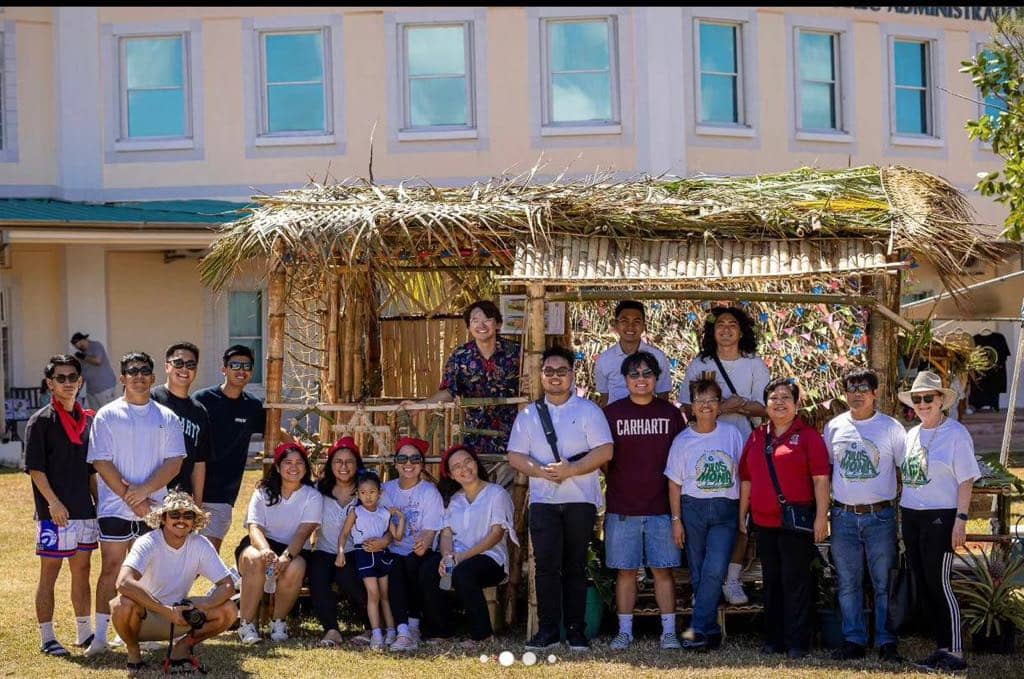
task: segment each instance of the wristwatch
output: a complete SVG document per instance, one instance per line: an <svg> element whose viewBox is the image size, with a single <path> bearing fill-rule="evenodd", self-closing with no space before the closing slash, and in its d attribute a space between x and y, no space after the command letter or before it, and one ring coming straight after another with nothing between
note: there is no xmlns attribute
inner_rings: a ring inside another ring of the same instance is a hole
<svg viewBox="0 0 1024 679"><path fill-rule="evenodd" d="M679 516L672 516L671 519L673 521L677 521L681 520Z"/></svg>
<svg viewBox="0 0 1024 679"><path fill-rule="evenodd" d="M966 521L969 519L968 514L960 512L962 513L956 513L956 518L961 520Z"/></svg>

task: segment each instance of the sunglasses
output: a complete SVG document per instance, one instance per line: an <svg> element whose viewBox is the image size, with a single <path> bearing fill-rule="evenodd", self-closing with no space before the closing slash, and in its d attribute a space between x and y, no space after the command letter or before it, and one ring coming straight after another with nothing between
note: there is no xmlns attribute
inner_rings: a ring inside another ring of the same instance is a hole
<svg viewBox="0 0 1024 679"><path fill-rule="evenodd" d="M185 512L174 510L166 512L166 516L173 520L178 520L182 519L190 521L194 521L197 517L196 513L190 510L184 511Z"/></svg>
<svg viewBox="0 0 1024 679"><path fill-rule="evenodd" d="M133 377L138 375L149 376L153 374L153 369L147 366L137 366L124 369L122 374Z"/></svg>
<svg viewBox="0 0 1024 679"><path fill-rule="evenodd" d="M409 464L421 464L424 460L423 456L419 454L405 455L407 454L397 454L394 459L396 464L400 465Z"/></svg>
<svg viewBox="0 0 1024 679"><path fill-rule="evenodd" d="M80 379L80 375L77 373L73 373L71 374L55 374L51 379L59 384L71 383L75 383Z"/></svg>
<svg viewBox="0 0 1024 679"><path fill-rule="evenodd" d="M857 383L859 384L847 385L846 390L847 393L867 393L873 390L872 389L871 386L865 383Z"/></svg>
<svg viewBox="0 0 1024 679"><path fill-rule="evenodd" d="M542 370L542 375L545 377L552 377L556 376L560 377L564 377L568 376L569 372L569 368L563 367L557 369L548 367Z"/></svg>
<svg viewBox="0 0 1024 679"><path fill-rule="evenodd" d="M227 363L227 367L232 370L252 371L253 367L253 363L234 360Z"/></svg>
<svg viewBox="0 0 1024 679"><path fill-rule="evenodd" d="M647 378L654 376L654 371L650 369L645 369L641 371L632 371L626 374L630 379L634 379Z"/></svg>
<svg viewBox="0 0 1024 679"><path fill-rule="evenodd" d="M916 404L920 404L922 401L927 404L930 404L938 397L934 394L928 394L923 396L913 395L912 394L911 399L912 403Z"/></svg>
<svg viewBox="0 0 1024 679"><path fill-rule="evenodd" d="M198 364L196 360L187 360L180 358L174 358L169 360L166 362L176 369L185 368L189 370L195 370Z"/></svg>

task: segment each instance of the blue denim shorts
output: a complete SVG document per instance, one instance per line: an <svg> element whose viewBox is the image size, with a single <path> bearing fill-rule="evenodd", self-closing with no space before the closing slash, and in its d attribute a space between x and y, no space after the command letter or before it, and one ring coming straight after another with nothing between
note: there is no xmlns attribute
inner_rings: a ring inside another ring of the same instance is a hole
<svg viewBox="0 0 1024 679"><path fill-rule="evenodd" d="M605 520L606 567L613 569L637 569L642 567L661 568L673 568L681 565L681 552L673 540L670 515L631 516L608 513Z"/></svg>

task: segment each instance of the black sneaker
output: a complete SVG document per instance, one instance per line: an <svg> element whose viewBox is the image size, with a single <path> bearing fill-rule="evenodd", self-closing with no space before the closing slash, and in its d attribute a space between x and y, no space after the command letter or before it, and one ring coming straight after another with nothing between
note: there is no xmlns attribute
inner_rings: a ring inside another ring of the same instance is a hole
<svg viewBox="0 0 1024 679"><path fill-rule="evenodd" d="M897 643L893 642L889 642L878 648L878 655L880 660L887 662L901 663L905 660L899 655L898 650Z"/></svg>
<svg viewBox="0 0 1024 679"><path fill-rule="evenodd" d="M707 649L708 640L706 635L699 632L695 632L692 639L688 639L684 638L681 643L682 650L690 651L702 651Z"/></svg>
<svg viewBox="0 0 1024 679"><path fill-rule="evenodd" d="M573 651L587 651L590 647L589 641L583 631L574 627L568 627L566 634L566 640L570 650Z"/></svg>
<svg viewBox="0 0 1024 679"><path fill-rule="evenodd" d="M547 650L560 645L560 635L555 631L541 629L530 639L526 642L525 649L534 651L541 650Z"/></svg>
<svg viewBox="0 0 1024 679"><path fill-rule="evenodd" d="M865 655L865 647L859 644L845 640L843 647L835 650L830 657L834 660L846 660L863 658Z"/></svg>
<svg viewBox="0 0 1024 679"><path fill-rule="evenodd" d="M918 668L928 670L935 670L939 661L945 653L945 651L937 650L926 658L913 661L911 664Z"/></svg>
<svg viewBox="0 0 1024 679"><path fill-rule="evenodd" d="M942 656L938 660L935 665L935 669L948 672L959 672L964 671L968 668L965 660L954 655L948 652L942 652Z"/></svg>

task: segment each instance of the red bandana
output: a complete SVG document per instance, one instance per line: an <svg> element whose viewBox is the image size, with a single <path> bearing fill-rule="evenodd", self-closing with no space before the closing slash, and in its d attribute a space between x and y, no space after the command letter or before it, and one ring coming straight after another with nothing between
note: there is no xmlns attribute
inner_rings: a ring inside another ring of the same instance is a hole
<svg viewBox="0 0 1024 679"><path fill-rule="evenodd" d="M56 398L52 398L52 404L54 411L56 411L65 432L71 442L77 445L82 445L82 441L81 436L87 427L89 420L96 412L91 409L83 409L80 403L76 401L74 405L74 412L77 416L77 420L68 413Z"/></svg>

